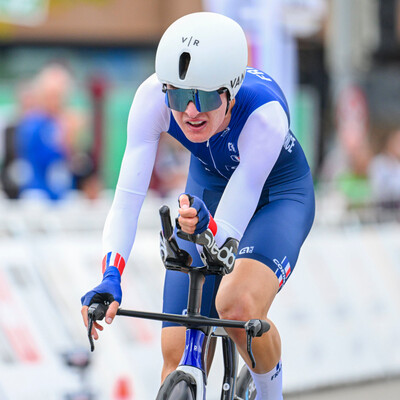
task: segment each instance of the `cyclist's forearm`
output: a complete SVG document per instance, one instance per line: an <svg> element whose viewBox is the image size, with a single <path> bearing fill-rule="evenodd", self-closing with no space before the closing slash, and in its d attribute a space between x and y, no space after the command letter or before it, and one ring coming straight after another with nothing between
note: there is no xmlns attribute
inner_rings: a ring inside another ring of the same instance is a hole
<svg viewBox="0 0 400 400"><path fill-rule="evenodd" d="M255 187L254 185L250 185L245 174L243 174L239 170L235 177L238 184L228 190L226 190L215 214L215 218L218 228L216 239L218 246L225 241L227 237L232 237L240 241L249 222L256 208L261 192L262 187Z"/></svg>
<svg viewBox="0 0 400 400"><path fill-rule="evenodd" d="M257 206L264 185L280 154L288 128L288 122L285 112L277 102L272 102L257 109L249 118L238 141L238 149L240 156L240 163L233 174L225 190L215 214L217 225L228 232L230 236L240 240ZM261 132L264 137L260 137Z"/></svg>
<svg viewBox="0 0 400 400"><path fill-rule="evenodd" d="M139 214L145 196L139 194L131 193L123 189L117 188L112 206L107 217L103 232L103 254L105 255L111 252L120 254L126 262L127 261L133 245L136 233Z"/></svg>
<svg viewBox="0 0 400 400"><path fill-rule="evenodd" d="M215 218L218 228L216 240L223 242L228 237L232 237L240 241L248 224L256 209L267 174L264 175L264 180L259 179L258 182L253 179L256 172L252 172L252 169L239 166L231 178L231 181L235 183L227 186L215 214Z"/></svg>

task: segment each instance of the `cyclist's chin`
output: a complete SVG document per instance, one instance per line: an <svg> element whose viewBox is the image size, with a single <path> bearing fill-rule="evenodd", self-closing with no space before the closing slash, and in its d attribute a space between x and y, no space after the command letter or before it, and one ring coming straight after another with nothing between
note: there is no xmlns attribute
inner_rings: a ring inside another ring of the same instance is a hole
<svg viewBox="0 0 400 400"><path fill-rule="evenodd" d="M189 126L185 125L182 129L187 139L194 143L200 143L205 142L213 136L215 132L213 132L210 125L208 124L207 124L201 128L203 129L197 129L199 128L194 129Z"/></svg>

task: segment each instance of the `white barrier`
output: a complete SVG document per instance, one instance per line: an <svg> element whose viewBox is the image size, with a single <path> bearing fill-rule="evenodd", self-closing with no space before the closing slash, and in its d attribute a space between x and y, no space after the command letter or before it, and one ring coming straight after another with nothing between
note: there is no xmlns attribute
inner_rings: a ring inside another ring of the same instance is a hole
<svg viewBox="0 0 400 400"><path fill-rule="evenodd" d="M400 373L400 318L400 225L392 224L351 227L326 227L316 224L304 246L293 275L274 303L270 316L280 329L283 345L284 387L287 392L380 377ZM111 199L94 204L78 201L51 208L30 204L0 203L0 377L0 399L61 399L63 394L80 389L79 377L63 364L61 353L77 348L88 348L88 340L80 317L80 296L100 281L101 231ZM86 381L101 399L113 399L124 382L128 382L127 399L150 399L156 396L161 367L160 322L117 317L111 328L107 326L96 346ZM160 312L164 271L159 257L158 240L159 221L157 211L163 200L149 198L145 202L132 255L124 272L123 287L123 307ZM209 400L218 399L221 371L221 357L217 355L209 385ZM173 199L165 201L172 206L177 202Z"/></svg>
<svg viewBox="0 0 400 400"><path fill-rule="evenodd" d="M283 353L285 364L285 386L287 390L300 390L304 388L357 381L373 378L378 378L400 373L400 344L396 339L400 332L400 319L398 318L400 309L400 227L396 225L376 225L357 229L345 228L340 229L315 227L303 249L301 257L292 277L282 295L278 297L271 314L280 327L284 344Z"/></svg>

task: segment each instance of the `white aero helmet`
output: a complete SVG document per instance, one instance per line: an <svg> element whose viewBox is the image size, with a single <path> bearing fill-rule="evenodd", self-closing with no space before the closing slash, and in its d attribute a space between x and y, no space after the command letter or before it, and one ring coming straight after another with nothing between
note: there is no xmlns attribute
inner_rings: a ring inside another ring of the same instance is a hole
<svg viewBox="0 0 400 400"><path fill-rule="evenodd" d="M248 58L246 37L240 25L233 20L223 15L209 12L199 12L186 15L171 24L162 36L157 49L155 64L156 75L162 84L170 84L178 88L189 89L197 89L207 91L217 90L223 87L228 89L231 100L235 97L244 79Z"/></svg>

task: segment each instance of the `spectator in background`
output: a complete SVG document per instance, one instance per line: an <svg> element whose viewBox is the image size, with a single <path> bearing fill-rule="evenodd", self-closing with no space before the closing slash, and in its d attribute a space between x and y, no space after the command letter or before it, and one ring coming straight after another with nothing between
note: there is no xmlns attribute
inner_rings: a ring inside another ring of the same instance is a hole
<svg viewBox="0 0 400 400"><path fill-rule="evenodd" d="M369 176L374 200L380 205L386 208L400 208L400 127L391 131L386 138L382 151L375 156L372 160L369 169Z"/></svg>
<svg viewBox="0 0 400 400"><path fill-rule="evenodd" d="M66 107L66 100L73 82L69 73L63 66L55 64L48 66L41 71L34 82L34 88L37 101L35 107L21 118L16 129L15 142L17 159L13 168L16 172L21 197L33 196L57 200L63 198L73 186L73 175L70 168L70 162L80 129L81 122L73 112Z"/></svg>
<svg viewBox="0 0 400 400"><path fill-rule="evenodd" d="M15 117L5 125L2 139L3 141L2 145L4 151L0 176L2 188L7 197L11 199L15 199L19 197L19 187L18 183L19 177L16 168L17 163L15 163L16 156L15 141L15 134L18 123L25 115L33 110L36 106L37 101L36 96L36 92L32 81L25 81L18 84L17 95L17 109Z"/></svg>
<svg viewBox="0 0 400 400"><path fill-rule="evenodd" d="M328 153L325 157L320 176L324 183L333 184L335 192L337 190L346 202L346 207L353 209L362 208L370 199L370 185L368 177L368 170L372 155L369 134L369 112L364 91L357 85L349 84L347 87L343 88L337 100L336 125L336 132L334 140Z"/></svg>

